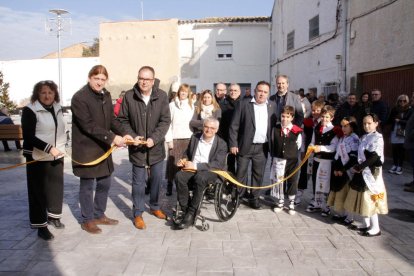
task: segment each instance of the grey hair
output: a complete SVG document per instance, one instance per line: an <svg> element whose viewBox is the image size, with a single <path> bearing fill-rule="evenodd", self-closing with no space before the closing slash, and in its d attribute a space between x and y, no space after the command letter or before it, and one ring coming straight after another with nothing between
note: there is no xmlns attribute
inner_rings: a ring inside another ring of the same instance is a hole
<svg viewBox="0 0 414 276"><path fill-rule="evenodd" d="M215 124L218 129L219 127L219 122L216 118L212 117L208 117L204 119L203 123L203 127L208 123L212 122L213 123Z"/></svg>

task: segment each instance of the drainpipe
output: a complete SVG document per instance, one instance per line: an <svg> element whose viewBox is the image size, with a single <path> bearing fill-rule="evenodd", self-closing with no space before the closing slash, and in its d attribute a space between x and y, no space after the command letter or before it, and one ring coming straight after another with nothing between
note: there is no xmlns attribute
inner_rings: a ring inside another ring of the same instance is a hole
<svg viewBox="0 0 414 276"><path fill-rule="evenodd" d="M342 30L343 38L342 54L341 83L341 90L348 93L351 91L347 91L347 74L348 66L347 68L348 62L348 40L349 42L348 35L348 27L347 23L348 19L348 10L349 0L343 0L342 3L342 26L343 32Z"/></svg>

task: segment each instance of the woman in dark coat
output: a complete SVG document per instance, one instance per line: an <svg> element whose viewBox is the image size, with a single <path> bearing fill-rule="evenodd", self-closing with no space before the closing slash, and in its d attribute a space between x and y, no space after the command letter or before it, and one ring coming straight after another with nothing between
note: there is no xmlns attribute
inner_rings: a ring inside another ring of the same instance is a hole
<svg viewBox="0 0 414 276"><path fill-rule="evenodd" d="M412 114L413 111L409 103L409 98L407 94L403 94L397 97L396 105L392 109L389 117L386 123L391 126L391 132L390 137L392 149L393 161L393 166L388 171L389 173L394 174L401 175L402 171L403 163L405 155L404 143L406 127L407 122Z"/></svg>
<svg viewBox="0 0 414 276"><path fill-rule="evenodd" d="M118 224L117 220L111 219L105 216L108 193L111 183L111 174L114 168L111 156L96 165L88 166L84 166L77 163L87 163L95 160L103 155L110 149L113 144L120 146L124 145L125 139L111 132L120 133L120 125L115 119L113 111L110 93L104 87L108 78L108 74L106 68L101 65L96 65L90 71L88 77L88 84L86 85L73 96L71 105L72 113L72 158L77 162L72 162L74 175L80 177L80 189L79 196L82 218L81 228L89 233L96 234L101 233L101 229L97 226L98 224L113 225ZM95 198L93 198L93 188L96 180L96 185Z"/></svg>

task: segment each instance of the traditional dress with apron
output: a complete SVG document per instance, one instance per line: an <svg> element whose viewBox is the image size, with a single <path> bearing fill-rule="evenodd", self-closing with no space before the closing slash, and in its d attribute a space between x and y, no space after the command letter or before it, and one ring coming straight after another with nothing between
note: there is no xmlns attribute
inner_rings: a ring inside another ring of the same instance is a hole
<svg viewBox="0 0 414 276"><path fill-rule="evenodd" d="M376 214L388 214L387 197L384 181L382 175L382 165L384 161L384 143L382 134L376 132L365 134L362 138L358 150L358 164L354 167L362 172L355 174L350 184L351 189L348 193L344 206L348 212L353 212L365 217L370 217Z"/></svg>
<svg viewBox="0 0 414 276"><path fill-rule="evenodd" d="M338 140L338 136L342 136L342 131L338 128L330 124L323 128L320 124L314 129L314 145L323 146L320 152L314 154L313 171L313 179L315 182L315 195L314 199L315 203L315 207L319 208L323 211L327 211L327 198L330 191L331 165L335 155L335 151L337 146Z"/></svg>
<svg viewBox="0 0 414 276"><path fill-rule="evenodd" d="M351 168L358 163L358 152L359 140L358 136L354 132L351 135L340 138L337 149L332 166L331 180L330 187L330 192L327 203L329 207L331 205L336 212L344 212L344 203L349 190L349 182L353 177L353 173ZM342 171L342 176L335 176L333 171Z"/></svg>

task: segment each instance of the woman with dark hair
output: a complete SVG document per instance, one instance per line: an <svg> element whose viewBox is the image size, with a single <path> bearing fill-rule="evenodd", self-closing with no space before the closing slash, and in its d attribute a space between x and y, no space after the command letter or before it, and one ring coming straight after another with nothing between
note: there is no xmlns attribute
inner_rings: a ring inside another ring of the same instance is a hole
<svg viewBox="0 0 414 276"><path fill-rule="evenodd" d="M195 110L192 120L190 122L190 126L194 133L202 131L203 127L203 122L205 118L209 117L213 117L220 121L221 117L221 111L220 107L215 98L211 89L202 91L198 101Z"/></svg>
<svg viewBox="0 0 414 276"><path fill-rule="evenodd" d="M105 85L108 79L108 73L105 67L101 65L95 65L90 71L88 75L88 83L73 95L71 104L72 114L72 156L74 160L81 163L85 163L93 161L105 154L110 149L112 145L120 146L124 145L125 139L115 134L111 130L120 133L120 124L115 118L113 111L110 93L105 89ZM107 158L96 165L86 166L72 162L73 171L74 175L80 177L80 186L79 197L82 219L81 228L91 234L98 234L103 231L96 225L102 224L105 225L114 225L119 224L117 220L109 218L104 213L106 209L108 193L111 185L111 175L114 169L111 155ZM94 185L96 181L95 197L94 194Z"/></svg>
<svg viewBox="0 0 414 276"><path fill-rule="evenodd" d="M365 92L361 94L359 102L359 106L360 106L358 114L355 115L355 118L356 117L359 129L358 130L358 135L362 135L364 134L363 125L362 126L363 119L366 115L371 113L372 111L372 107L371 96L369 92Z"/></svg>
<svg viewBox="0 0 414 276"><path fill-rule="evenodd" d="M391 126L391 140L393 160L393 166L388 172L393 174L402 175L402 167L405 155L404 144L406 125L408 120L412 114L412 109L409 103L409 97L404 94L397 97L396 105L392 109L389 117L386 123Z"/></svg>
<svg viewBox="0 0 414 276"><path fill-rule="evenodd" d="M57 85L52 81L42 81L37 83L34 87L30 102L23 110L22 115L22 126L24 143L23 146L23 153L26 158L27 162L38 161L26 165L27 182L29 203L29 212L31 227L38 229L38 236L45 240L51 240L55 237L48 229L47 225L50 224L59 229L64 228L64 224L59 221L62 214L63 192L63 172L65 144L66 143L65 126L63 118L63 111L61 107Z"/></svg>

